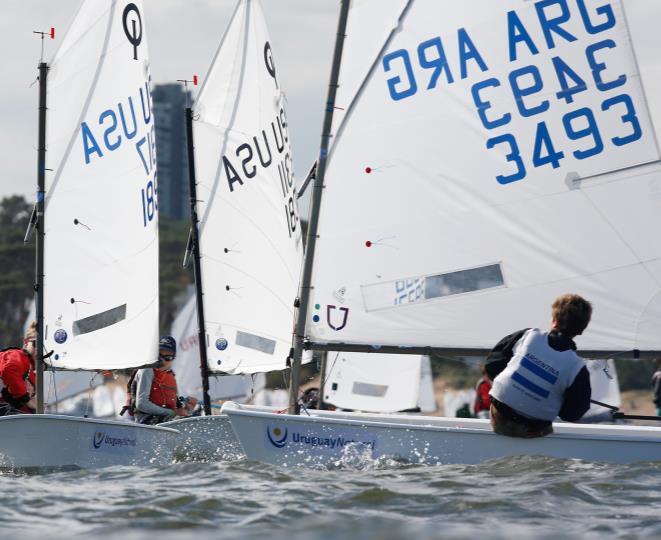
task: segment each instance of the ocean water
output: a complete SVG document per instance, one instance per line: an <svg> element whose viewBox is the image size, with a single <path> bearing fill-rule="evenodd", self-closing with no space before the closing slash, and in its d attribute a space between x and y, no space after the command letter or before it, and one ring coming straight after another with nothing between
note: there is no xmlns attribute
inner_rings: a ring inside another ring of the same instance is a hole
<svg viewBox="0 0 661 540"><path fill-rule="evenodd" d="M382 539L467 538L647 538L661 537L661 462L617 465L526 456L497 460L478 465L415 466L387 461L353 460L328 470L284 469L244 459L217 463L181 463L157 468L117 467L104 469L25 475L3 473L0 477L3 500L0 523L3 538L49 538L142 539L271 538L316 539L377 538Z"/></svg>

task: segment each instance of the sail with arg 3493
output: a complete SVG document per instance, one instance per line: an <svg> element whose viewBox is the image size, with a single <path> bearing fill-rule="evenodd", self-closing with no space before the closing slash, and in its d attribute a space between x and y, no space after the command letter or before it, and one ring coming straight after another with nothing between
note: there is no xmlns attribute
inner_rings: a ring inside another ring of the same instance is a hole
<svg viewBox="0 0 661 540"><path fill-rule="evenodd" d="M550 165L554 169L559 168L562 160L586 160L584 176L602 173L603 169L593 158L644 139L647 122L636 103L640 98L636 73L629 71L634 66L629 45L621 30L625 16L617 4L605 2L598 6L589 5L583 0L542 0L518 10L505 11L495 26L504 32L500 47L486 46L486 41L466 26L456 29L456 57L448 46L448 36L431 36L413 47L400 48L387 53L381 62L390 99L400 102L421 94L421 90L433 91L439 86L466 82L476 112L483 128L493 135L486 142L487 151L506 152L507 166L495 177L498 183L504 185L525 179L537 168ZM633 165L632 158L623 157L620 164L622 168ZM524 126L533 121L524 134L517 126ZM535 142L527 149L529 139Z"/></svg>

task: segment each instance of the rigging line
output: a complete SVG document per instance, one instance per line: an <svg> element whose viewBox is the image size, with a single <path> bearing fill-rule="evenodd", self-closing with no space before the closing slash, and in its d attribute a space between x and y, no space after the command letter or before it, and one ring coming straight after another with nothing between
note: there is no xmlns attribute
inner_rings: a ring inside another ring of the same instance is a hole
<svg viewBox="0 0 661 540"><path fill-rule="evenodd" d="M331 375L339 356L340 352L338 350L335 357L329 370L327 370L329 374L322 374L321 378L322 384L320 385L320 389L325 387L326 384Z"/></svg>
<svg viewBox="0 0 661 540"><path fill-rule="evenodd" d="M628 414L618 411L612 413L613 415L613 419L623 419L636 420L657 421L661 421L661 417L657 416L636 415L632 415Z"/></svg>
<svg viewBox="0 0 661 540"><path fill-rule="evenodd" d="M653 137L652 138L654 142L657 154L657 156L661 157L661 150L654 123L649 112L650 111L649 102L645 88L642 81L640 66L633 43L630 36L632 35L626 9L623 2L622 7L622 13L626 34L629 38L631 56L632 54L636 70L636 74L639 81L639 88L642 94L646 109L646 119L652 132Z"/></svg>
<svg viewBox="0 0 661 540"><path fill-rule="evenodd" d="M614 352L604 358L590 359L587 360L591 360L595 361L604 360L608 360L612 359L614 360L618 357L624 356L628 356L632 354L632 352L633 352L635 356L635 348L634 350L622 351Z"/></svg>
<svg viewBox="0 0 661 540"><path fill-rule="evenodd" d="M241 62L238 85L237 94L228 126L224 133L224 137L219 154L221 158L224 156L229 140L229 133L236 120L237 115L241 101L241 89L243 88L246 68L246 61ZM218 189L222 172L222 159L219 159L211 191L211 196L202 216L200 220L199 227L200 234L203 234L210 211L213 206L215 198L215 194ZM245 60L246 54L248 47L250 8L249 2L246 8L246 13L244 26L243 49L242 59ZM199 100L202 95L202 91L206 84L206 79L197 99ZM221 46L230 28L229 26L221 42ZM216 58L214 58L214 62L211 66L209 74L214 67ZM220 46L217 53L217 55L220 50Z"/></svg>
<svg viewBox="0 0 661 540"><path fill-rule="evenodd" d="M77 44L86 36L94 31L94 27L100 20L104 19L106 15L112 8L112 5L110 8L105 10L92 22L87 30L76 40L71 42L65 51L63 48L67 40L62 40L59 42L54 54L53 58L57 57L62 49L63 49L63 56L70 50L75 49ZM70 31L74 26L77 19L87 2L79 2L79 4L74 15L71 19L65 31L61 33L62 36L66 36L67 38L71 35ZM116 3L116 0L112 0L112 4Z"/></svg>
<svg viewBox="0 0 661 540"><path fill-rule="evenodd" d="M268 292L273 298L277 299L278 302L284 306L288 313L293 313L292 302L286 302L263 282L252 275L234 266L209 255L205 255L205 257L231 269L245 276L255 282ZM296 294L294 291L294 296Z"/></svg>
<svg viewBox="0 0 661 540"><path fill-rule="evenodd" d="M626 247L633 258L638 261L638 265L641 265L652 280L661 288L661 283L650 271L645 264L635 252L632 246L628 243L615 226L597 206L583 189L581 189L582 195L599 216L601 217L603 221L614 233ZM636 266L635 264L630 266Z"/></svg>
<svg viewBox="0 0 661 540"><path fill-rule="evenodd" d="M59 398L57 394L56 370L52 368L51 373L52 371L52 379L55 398L55 413L58 414L59 412Z"/></svg>
<svg viewBox="0 0 661 540"><path fill-rule="evenodd" d="M44 203L44 212L46 210L58 184L64 167L68 160L74 145L78 138L82 123L88 111L106 59L105 52L107 50L114 19L114 13L116 6L116 0L113 0L110 10L111 14L109 16L101 55L86 98L82 109L78 119L77 126L72 135L66 147L61 160L56 169L57 171L55 174Z"/></svg>
<svg viewBox="0 0 661 540"><path fill-rule="evenodd" d="M46 399L46 402L49 402L51 397L51 391L53 387L53 384L54 370L52 370L52 375L50 381L48 392ZM44 368L44 373L47 373L48 369L50 366L49 365L45 363Z"/></svg>
<svg viewBox="0 0 661 540"><path fill-rule="evenodd" d="M595 400L591 399L590 402L594 404L598 405L602 407L607 408L614 411L618 411L619 407L614 406Z"/></svg>
<svg viewBox="0 0 661 540"><path fill-rule="evenodd" d="M93 384L94 380L97 376L99 373L94 371L94 375L92 377L89 382L88 397L85 410L84 418L88 418L89 416L89 410L90 404L92 400L92 393L94 389Z"/></svg>
<svg viewBox="0 0 661 540"><path fill-rule="evenodd" d="M317 160L315 160L308 173L306 177L302 183L297 194L297 199L300 199L304 194L311 182L316 178Z"/></svg>
<svg viewBox="0 0 661 540"><path fill-rule="evenodd" d="M194 101L193 105L196 105L201 96L202 96L207 84L209 81L209 76L213 69L222 48L229 33L229 29L231 28L238 11L240 7L240 2L237 3L231 16L226 30L223 35L219 44L215 52L209 67L206 73L203 81L198 93L198 98Z"/></svg>
<svg viewBox="0 0 661 540"><path fill-rule="evenodd" d="M611 380L612 382L614 379L615 378L611 375L607 361L606 359L604 362L604 367L602 368L602 372L606 375L607 379Z"/></svg>
<svg viewBox="0 0 661 540"><path fill-rule="evenodd" d="M125 254L120 258L115 258L111 253L109 249L105 249L101 255L106 255L111 258L107 261L102 263L101 267L103 268L126 263L127 260L131 260L145 252L150 248L156 243L158 242L158 235L154 234L151 239L144 246L139 248L137 251L131 252ZM98 257L94 259L98 261Z"/></svg>
<svg viewBox="0 0 661 540"><path fill-rule="evenodd" d="M569 280L573 280L579 278L587 278L609 273L618 270L639 266L641 263L632 263L597 271L590 273L577 273L573 275L549 281L538 282L527 285L515 287L517 288L508 290L524 290L538 287L540 284L545 285L550 285L564 282ZM454 298L461 294L475 294L473 293L458 293L455 294L428 300L425 302L443 301L450 298ZM485 294L503 289L503 286L490 289L484 289ZM644 262L649 263L661 260L661 258L656 258ZM389 309L395 309L400 306L390 306L386 308L381 308L382 310Z"/></svg>
<svg viewBox="0 0 661 540"><path fill-rule="evenodd" d="M642 267L643 270L654 283L656 283L657 287L661 288L661 283L651 271L645 261L642 261L631 246L620 233L614 225L607 217L597 206L583 189L581 189L582 195L587 202L602 219L605 224L607 225L626 247L632 257L639 262L638 264L628 265ZM647 302L639 314L635 326L635 342L638 342L640 324L648 306L649 306L657 299L658 295L653 295Z"/></svg>
<svg viewBox="0 0 661 540"><path fill-rule="evenodd" d="M396 24L392 29L382 46L355 94L347 107L344 115L334 135L334 141L329 150L326 162L330 162L338 141L342 134L349 119L356 107L358 102L362 96L367 85L372 77L381 57L392 41L394 36L401 27L410 9L415 0L407 0L406 4L402 10L397 20Z"/></svg>
<svg viewBox="0 0 661 540"><path fill-rule="evenodd" d="M91 67L96 67L98 63L97 61L92 61L78 64L78 69L72 70L70 76L65 79L62 79L58 81L50 87L50 91L58 89L64 84L69 83L73 80L77 79L78 76L86 71ZM124 46L121 43L113 47L107 47L103 53L98 58L110 56L114 51L119 50ZM50 110L58 110L57 108L53 108ZM86 34L91 32L91 28ZM56 63L53 67L57 67ZM81 40L77 40L77 43Z"/></svg>

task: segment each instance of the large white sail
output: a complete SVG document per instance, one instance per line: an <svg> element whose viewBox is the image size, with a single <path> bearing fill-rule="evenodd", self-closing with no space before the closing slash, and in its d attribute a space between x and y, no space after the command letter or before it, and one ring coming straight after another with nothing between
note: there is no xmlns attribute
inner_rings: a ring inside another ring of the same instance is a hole
<svg viewBox="0 0 661 540"><path fill-rule="evenodd" d="M350 11L336 103L333 144L328 159L315 255L307 327L314 342L489 349L503 336L522 327L549 327L551 302L561 293L579 293L594 303L593 322L578 342L581 350L661 350L661 244L655 234L661 227L661 170L656 136L651 122L621 2L551 2L518 0L453 2L451 7L435 0L399 1L400 11L381 18L382 1L361 0ZM368 25L381 26L381 31L362 32ZM374 53L367 63L365 51Z"/></svg>
<svg viewBox="0 0 661 540"><path fill-rule="evenodd" d="M177 342L177 355L172 368L176 375L178 389L181 395L190 396L202 399L202 380L201 376L198 331L195 295L192 295L184 305L172 324L171 334ZM214 376L209 378L209 393L211 400L222 400L231 399L238 402L242 402L250 398L264 387L265 378L263 374L252 375L236 375Z"/></svg>
<svg viewBox="0 0 661 540"><path fill-rule="evenodd" d="M53 366L72 369L115 369L149 364L157 360L158 328L158 246L154 122L151 105L149 63L145 18L141 0L100 0L83 3L50 66L48 82L47 150L46 223L44 297L45 351L54 351L48 360Z"/></svg>
<svg viewBox="0 0 661 540"><path fill-rule="evenodd" d="M294 309L300 269L302 245L284 99L261 7L257 0L240 0L194 106L194 132L202 277L209 367L213 372L246 373L283 369L290 349Z"/></svg>
<svg viewBox="0 0 661 540"><path fill-rule="evenodd" d="M423 379L422 374L423 362L429 363L429 359L425 357L393 354L328 352L324 380L324 401L343 409L387 413L419 408L427 412L434 411L427 399L431 384L431 378L425 377L425 388L422 384ZM420 406L420 395L424 394L425 402Z"/></svg>

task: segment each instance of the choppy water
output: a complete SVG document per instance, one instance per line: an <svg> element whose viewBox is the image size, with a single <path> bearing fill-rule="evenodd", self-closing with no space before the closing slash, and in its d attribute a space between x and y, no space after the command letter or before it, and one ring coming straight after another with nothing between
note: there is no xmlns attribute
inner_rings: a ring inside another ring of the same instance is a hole
<svg viewBox="0 0 661 540"><path fill-rule="evenodd" d="M398 464L365 462L323 471L277 468L247 460L217 463L180 463L161 468L118 467L100 470L67 472L25 476L9 474L0 475L3 503L0 520L1 537L33 537L146 538L164 540L172 538L293 538L297 539L394 538L520 538L532 536L546 538L642 538L661 537L661 464L611 465L523 456L472 466L415 466Z"/></svg>

